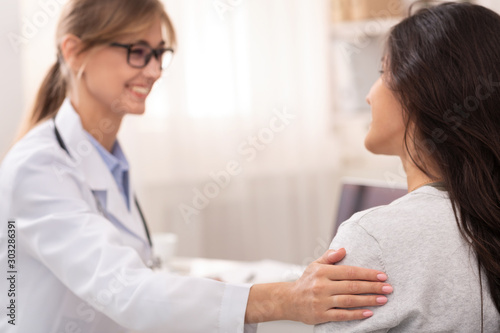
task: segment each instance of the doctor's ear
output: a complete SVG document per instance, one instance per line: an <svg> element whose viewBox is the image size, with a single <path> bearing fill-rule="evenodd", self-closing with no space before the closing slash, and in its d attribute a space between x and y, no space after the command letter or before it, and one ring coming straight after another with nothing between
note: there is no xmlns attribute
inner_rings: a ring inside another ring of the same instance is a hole
<svg viewBox="0 0 500 333"><path fill-rule="evenodd" d="M65 63L66 63L71 72L75 74L79 71L83 64L83 60L84 58L80 51L82 47L82 43L81 39L76 36L72 34L68 34L63 36L60 46L60 50Z"/></svg>

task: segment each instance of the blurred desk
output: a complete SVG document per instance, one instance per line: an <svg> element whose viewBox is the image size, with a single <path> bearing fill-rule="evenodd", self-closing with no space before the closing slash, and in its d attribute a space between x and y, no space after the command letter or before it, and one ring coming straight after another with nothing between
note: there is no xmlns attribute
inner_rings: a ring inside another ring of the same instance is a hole
<svg viewBox="0 0 500 333"><path fill-rule="evenodd" d="M293 281L301 276L306 266L294 265L272 260L266 260L251 262L196 258L188 258L176 257L171 260L168 266L171 271L178 274L190 276L220 279L220 280L231 283L263 283ZM291 321L277 321L259 324L258 333L313 333L313 326Z"/></svg>
<svg viewBox="0 0 500 333"><path fill-rule="evenodd" d="M219 279L225 282L234 283L262 283L279 282L294 281L301 276L306 266L295 265L272 260L266 260L250 262L212 259L198 258L186 258L176 257L167 265L171 272L183 275Z"/></svg>

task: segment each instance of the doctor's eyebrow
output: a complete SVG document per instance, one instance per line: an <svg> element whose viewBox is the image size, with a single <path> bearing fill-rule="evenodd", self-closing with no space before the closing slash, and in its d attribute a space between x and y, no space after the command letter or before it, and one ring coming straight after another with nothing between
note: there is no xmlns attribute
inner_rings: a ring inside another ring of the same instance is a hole
<svg viewBox="0 0 500 333"><path fill-rule="evenodd" d="M151 46L147 41L140 39L142 40L135 41L131 44L142 44L146 45ZM158 47L163 46L167 43L166 42L162 40L157 46Z"/></svg>

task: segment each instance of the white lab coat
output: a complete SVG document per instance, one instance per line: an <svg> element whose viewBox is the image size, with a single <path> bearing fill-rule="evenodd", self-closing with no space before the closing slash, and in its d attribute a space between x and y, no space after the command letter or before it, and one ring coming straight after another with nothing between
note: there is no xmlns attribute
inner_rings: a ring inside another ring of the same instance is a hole
<svg viewBox="0 0 500 333"><path fill-rule="evenodd" d="M56 139L53 120L44 122L31 131L13 147L4 160L0 169L0 250L0 267L7 272L7 220L16 220L16 277L15 300L16 311L15 326L8 323L11 318L3 314L10 301L7 294L10 284L5 277L0 278L1 332L31 333L36 332L106 333L140 331L149 332L176 332L230 333L255 331L255 326L243 325L249 286L230 285L206 279L183 277L151 270L145 265L151 258L151 252L137 208L133 203L134 194L131 188L129 195L131 202L129 212L114 180L97 151L88 140L83 131L80 119L67 98L56 116L56 124L71 157L61 148ZM113 215L119 222L115 224L106 218L107 214Z"/></svg>

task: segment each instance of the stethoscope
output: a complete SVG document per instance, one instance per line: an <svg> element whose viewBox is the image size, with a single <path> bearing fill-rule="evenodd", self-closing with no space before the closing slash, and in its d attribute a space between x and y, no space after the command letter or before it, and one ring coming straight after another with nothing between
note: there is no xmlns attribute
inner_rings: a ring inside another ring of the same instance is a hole
<svg viewBox="0 0 500 333"><path fill-rule="evenodd" d="M150 234L149 229L147 224L143 213L136 196L134 194L134 201L137 208L143 224L148 241L151 250L152 252L153 247L152 240ZM53 118L54 128L54 132L58 143L61 148L67 153L70 158L71 156L56 126L55 117ZM152 259L148 260L147 265L153 269L157 268L161 268L161 262L160 258L152 256ZM100 207L99 203L96 204Z"/></svg>

